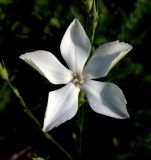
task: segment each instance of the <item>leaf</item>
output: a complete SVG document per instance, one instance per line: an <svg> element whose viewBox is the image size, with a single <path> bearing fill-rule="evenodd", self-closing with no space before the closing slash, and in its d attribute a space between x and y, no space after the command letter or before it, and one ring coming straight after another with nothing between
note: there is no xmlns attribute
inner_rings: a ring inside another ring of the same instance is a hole
<svg viewBox="0 0 151 160"><path fill-rule="evenodd" d="M11 95L11 91L7 84L8 83L2 83L2 85L0 87L0 112L4 111L4 110L9 102L10 102Z"/></svg>

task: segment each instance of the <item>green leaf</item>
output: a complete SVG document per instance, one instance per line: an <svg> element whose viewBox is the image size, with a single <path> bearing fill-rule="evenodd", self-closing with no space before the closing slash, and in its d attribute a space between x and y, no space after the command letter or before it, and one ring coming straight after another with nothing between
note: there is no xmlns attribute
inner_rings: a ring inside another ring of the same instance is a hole
<svg viewBox="0 0 151 160"><path fill-rule="evenodd" d="M9 102L10 102L11 95L11 91L7 84L8 83L2 83L2 85L0 87L0 112L4 111L4 110Z"/></svg>

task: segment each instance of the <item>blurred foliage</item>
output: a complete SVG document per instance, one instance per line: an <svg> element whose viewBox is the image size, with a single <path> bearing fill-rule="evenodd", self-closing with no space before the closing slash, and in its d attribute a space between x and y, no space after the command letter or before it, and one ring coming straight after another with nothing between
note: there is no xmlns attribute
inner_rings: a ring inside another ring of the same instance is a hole
<svg viewBox="0 0 151 160"><path fill-rule="evenodd" d="M0 90L0 112L3 112L7 106L10 102L11 98L11 91L7 84L5 83L1 83Z"/></svg>
<svg viewBox="0 0 151 160"><path fill-rule="evenodd" d="M92 111L88 111L88 120L89 124L85 132L87 139L83 142L94 147L84 147L85 153L95 160L94 156L102 156L101 159L112 159L119 160L147 160L151 159L151 107L150 103L151 91L150 53L151 31L151 0L113 0L98 0L100 12L98 25L94 39L94 47L98 47L101 44L118 39L129 43L133 45L133 50L112 69L105 80L111 81L120 86L124 93L128 102L128 109L132 119L124 121L115 120L92 113ZM3 60L9 69L10 79L20 91L27 104L41 122L43 122L43 118L47 101L48 92L61 86L54 86L50 84L34 70L27 65L20 61L18 56L26 52L41 49L50 51L64 63L59 50L61 39L66 29L73 19L77 17L85 27L88 16L82 1L55 0L55 2L51 0L0 0L0 61ZM52 144L48 144L36 129L36 128L26 116L19 106L19 104L6 83L0 78L0 123L1 127L0 138L0 159L9 159L13 154L18 152L30 144L34 147L31 151L43 157L49 156L53 159L63 156L57 148ZM77 147L77 129L74 119L51 131L55 138L76 157L78 152ZM24 159L31 159L28 151L28 155L24 156ZM98 151L94 146L100 145ZM22 155L17 159L23 159ZM93 153L93 158L91 156Z"/></svg>
<svg viewBox="0 0 151 160"><path fill-rule="evenodd" d="M8 5L9 4L13 2L12 0L0 0L0 4Z"/></svg>
<svg viewBox="0 0 151 160"><path fill-rule="evenodd" d="M35 157L37 158L33 158L33 160L48 160L40 157Z"/></svg>

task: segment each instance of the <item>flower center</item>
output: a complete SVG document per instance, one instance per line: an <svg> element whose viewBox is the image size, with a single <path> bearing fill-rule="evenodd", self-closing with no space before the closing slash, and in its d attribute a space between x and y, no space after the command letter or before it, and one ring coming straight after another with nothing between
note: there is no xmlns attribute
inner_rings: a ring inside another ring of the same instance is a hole
<svg viewBox="0 0 151 160"><path fill-rule="evenodd" d="M84 84L85 79L83 75L82 74L74 73L73 74L72 84L73 82L75 86L79 87Z"/></svg>

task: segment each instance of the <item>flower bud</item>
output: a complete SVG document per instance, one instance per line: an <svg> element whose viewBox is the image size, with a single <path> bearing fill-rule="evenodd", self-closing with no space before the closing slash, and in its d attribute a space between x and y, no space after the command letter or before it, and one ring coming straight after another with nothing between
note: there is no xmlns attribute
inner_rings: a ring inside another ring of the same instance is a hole
<svg viewBox="0 0 151 160"><path fill-rule="evenodd" d="M0 77L5 80L8 80L8 73L4 65L4 63L0 63Z"/></svg>
<svg viewBox="0 0 151 160"><path fill-rule="evenodd" d="M84 2L87 12L90 12L91 8L92 8L93 0L85 0Z"/></svg>

